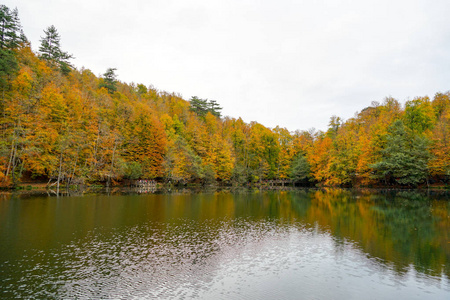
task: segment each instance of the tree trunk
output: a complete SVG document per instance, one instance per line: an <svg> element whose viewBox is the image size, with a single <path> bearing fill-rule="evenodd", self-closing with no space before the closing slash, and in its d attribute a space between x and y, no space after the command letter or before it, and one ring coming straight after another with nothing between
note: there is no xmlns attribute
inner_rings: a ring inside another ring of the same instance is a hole
<svg viewBox="0 0 450 300"><path fill-rule="evenodd" d="M60 154L59 169L57 183L57 194L59 197L59 192L61 176L62 168L62 162L63 152L62 150Z"/></svg>
<svg viewBox="0 0 450 300"><path fill-rule="evenodd" d="M12 181L14 188L16 185L16 181L15 174L16 162L14 158L12 169Z"/></svg>
<svg viewBox="0 0 450 300"><path fill-rule="evenodd" d="M74 166L70 178L68 178L67 183L67 189L69 189L69 187L73 180L76 169L78 158L79 149L77 149L77 152L76 157L74 162Z"/></svg>
<svg viewBox="0 0 450 300"><path fill-rule="evenodd" d="M109 174L107 183L107 187L109 187L111 183L111 179L113 171L115 155L115 152L117 144L115 140L114 142L114 145L112 157L111 164L111 166Z"/></svg>
<svg viewBox="0 0 450 300"><path fill-rule="evenodd" d="M96 142L94 148L94 169L97 165L97 151L99 139L100 133L100 128L98 128L98 130Z"/></svg>
<svg viewBox="0 0 450 300"><path fill-rule="evenodd" d="M8 163L7 169L5 175L6 178L9 174L13 160L15 149L15 139L14 137L12 142L10 156Z"/></svg>

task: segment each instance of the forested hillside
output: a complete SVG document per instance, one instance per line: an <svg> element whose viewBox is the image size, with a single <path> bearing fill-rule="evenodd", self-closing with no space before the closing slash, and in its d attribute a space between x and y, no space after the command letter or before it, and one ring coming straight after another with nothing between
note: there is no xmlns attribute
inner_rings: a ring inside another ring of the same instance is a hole
<svg viewBox="0 0 450 300"><path fill-rule="evenodd" d="M71 184L99 182L115 184L127 179L155 179L159 181L183 184L190 182L205 183L241 184L269 179L291 179L303 184L344 185L392 185L415 186L422 184L447 182L450 175L450 93L437 93L433 99L419 97L409 101L403 106L395 99L387 98L381 103L373 103L346 121L333 115L326 132L312 130L291 132L283 128L268 128L256 122L246 123L239 118L221 117L219 103L194 97L187 101L178 95L163 92L144 84L125 83L117 80L118 69L110 68L101 76L97 76L88 69L77 69L69 63L72 55L61 50L60 37L55 27L51 26L45 30L38 53L34 53L21 29L17 11L1 5L0 26L0 87L1 91L0 114L0 186L6 187L30 180Z"/></svg>

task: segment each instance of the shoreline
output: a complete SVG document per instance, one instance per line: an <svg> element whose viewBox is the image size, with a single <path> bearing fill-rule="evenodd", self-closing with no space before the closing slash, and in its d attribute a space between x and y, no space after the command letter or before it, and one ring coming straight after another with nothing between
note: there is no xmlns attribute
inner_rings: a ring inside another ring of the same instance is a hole
<svg viewBox="0 0 450 300"><path fill-rule="evenodd" d="M60 194L83 192L122 191L163 192L168 192L178 190L195 190L199 191L206 190L295 190L307 189L318 190L336 189L362 191L416 191L420 192L425 191L435 191L450 192L450 186L440 185L432 185L428 186L424 185L416 187L398 186L348 186L344 187L336 186L310 185L312 186L288 185L284 185L248 184L241 185L235 184L230 185L218 184L211 184L207 185L196 183L191 183L183 185L176 185L158 182L148 186L139 186L122 183L114 185L109 187L105 184L97 183L82 185L72 185L68 188L64 185L60 185ZM46 182L23 182L14 187L1 187L0 192L28 192L32 191L50 193L56 193L56 186L48 186Z"/></svg>

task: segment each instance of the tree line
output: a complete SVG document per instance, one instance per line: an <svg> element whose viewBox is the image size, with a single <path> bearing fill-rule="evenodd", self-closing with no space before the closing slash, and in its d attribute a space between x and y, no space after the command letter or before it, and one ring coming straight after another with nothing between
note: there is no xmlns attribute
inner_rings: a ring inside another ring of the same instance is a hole
<svg viewBox="0 0 450 300"><path fill-rule="evenodd" d="M260 182L269 179L289 179L304 185L363 186L413 186L448 182L450 175L450 93L437 93L434 98L418 97L401 105L396 99L387 98L381 103L375 102L345 121L335 116L331 117L327 131L289 131L283 127L268 128L256 122L247 123L239 118L222 117L217 101L192 97L188 102L176 94L164 92L143 84L125 83L118 80L115 68L108 68L102 76L96 76L87 68L76 69L69 61L74 56L61 49L61 37L53 25L44 30L38 53L34 53L20 26L17 9L12 10L1 4L0 9L0 87L1 91L0 114L0 186L12 186L24 181L37 180L59 185L101 182L110 185L126 180L147 179L183 184L192 182L201 183L243 184Z"/></svg>

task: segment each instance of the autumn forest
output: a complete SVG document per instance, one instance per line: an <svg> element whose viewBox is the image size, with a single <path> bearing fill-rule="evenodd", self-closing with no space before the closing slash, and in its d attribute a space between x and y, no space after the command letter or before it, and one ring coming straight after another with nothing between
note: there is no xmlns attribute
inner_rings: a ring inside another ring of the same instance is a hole
<svg viewBox="0 0 450 300"><path fill-rule="evenodd" d="M122 82L117 79L118 70L109 67L102 76L97 76L88 69L76 69L70 62L72 55L62 50L60 44L61 37L54 25L44 29L38 53L32 52L30 44L22 31L17 10L0 5L0 187L11 187L23 182L44 182L71 185L94 183L114 185L132 180L143 179L182 185L189 183L235 185L256 184L269 179L287 179L302 185L342 186L382 186L411 187L433 185L448 185L450 176L450 93L436 93L433 98L418 97L401 104L397 99L389 98L372 103L346 121L332 115L327 131L308 130L291 132L284 128L268 128L258 123L222 116L220 105L217 101L192 97L188 101L176 94L160 91L149 85Z"/></svg>

